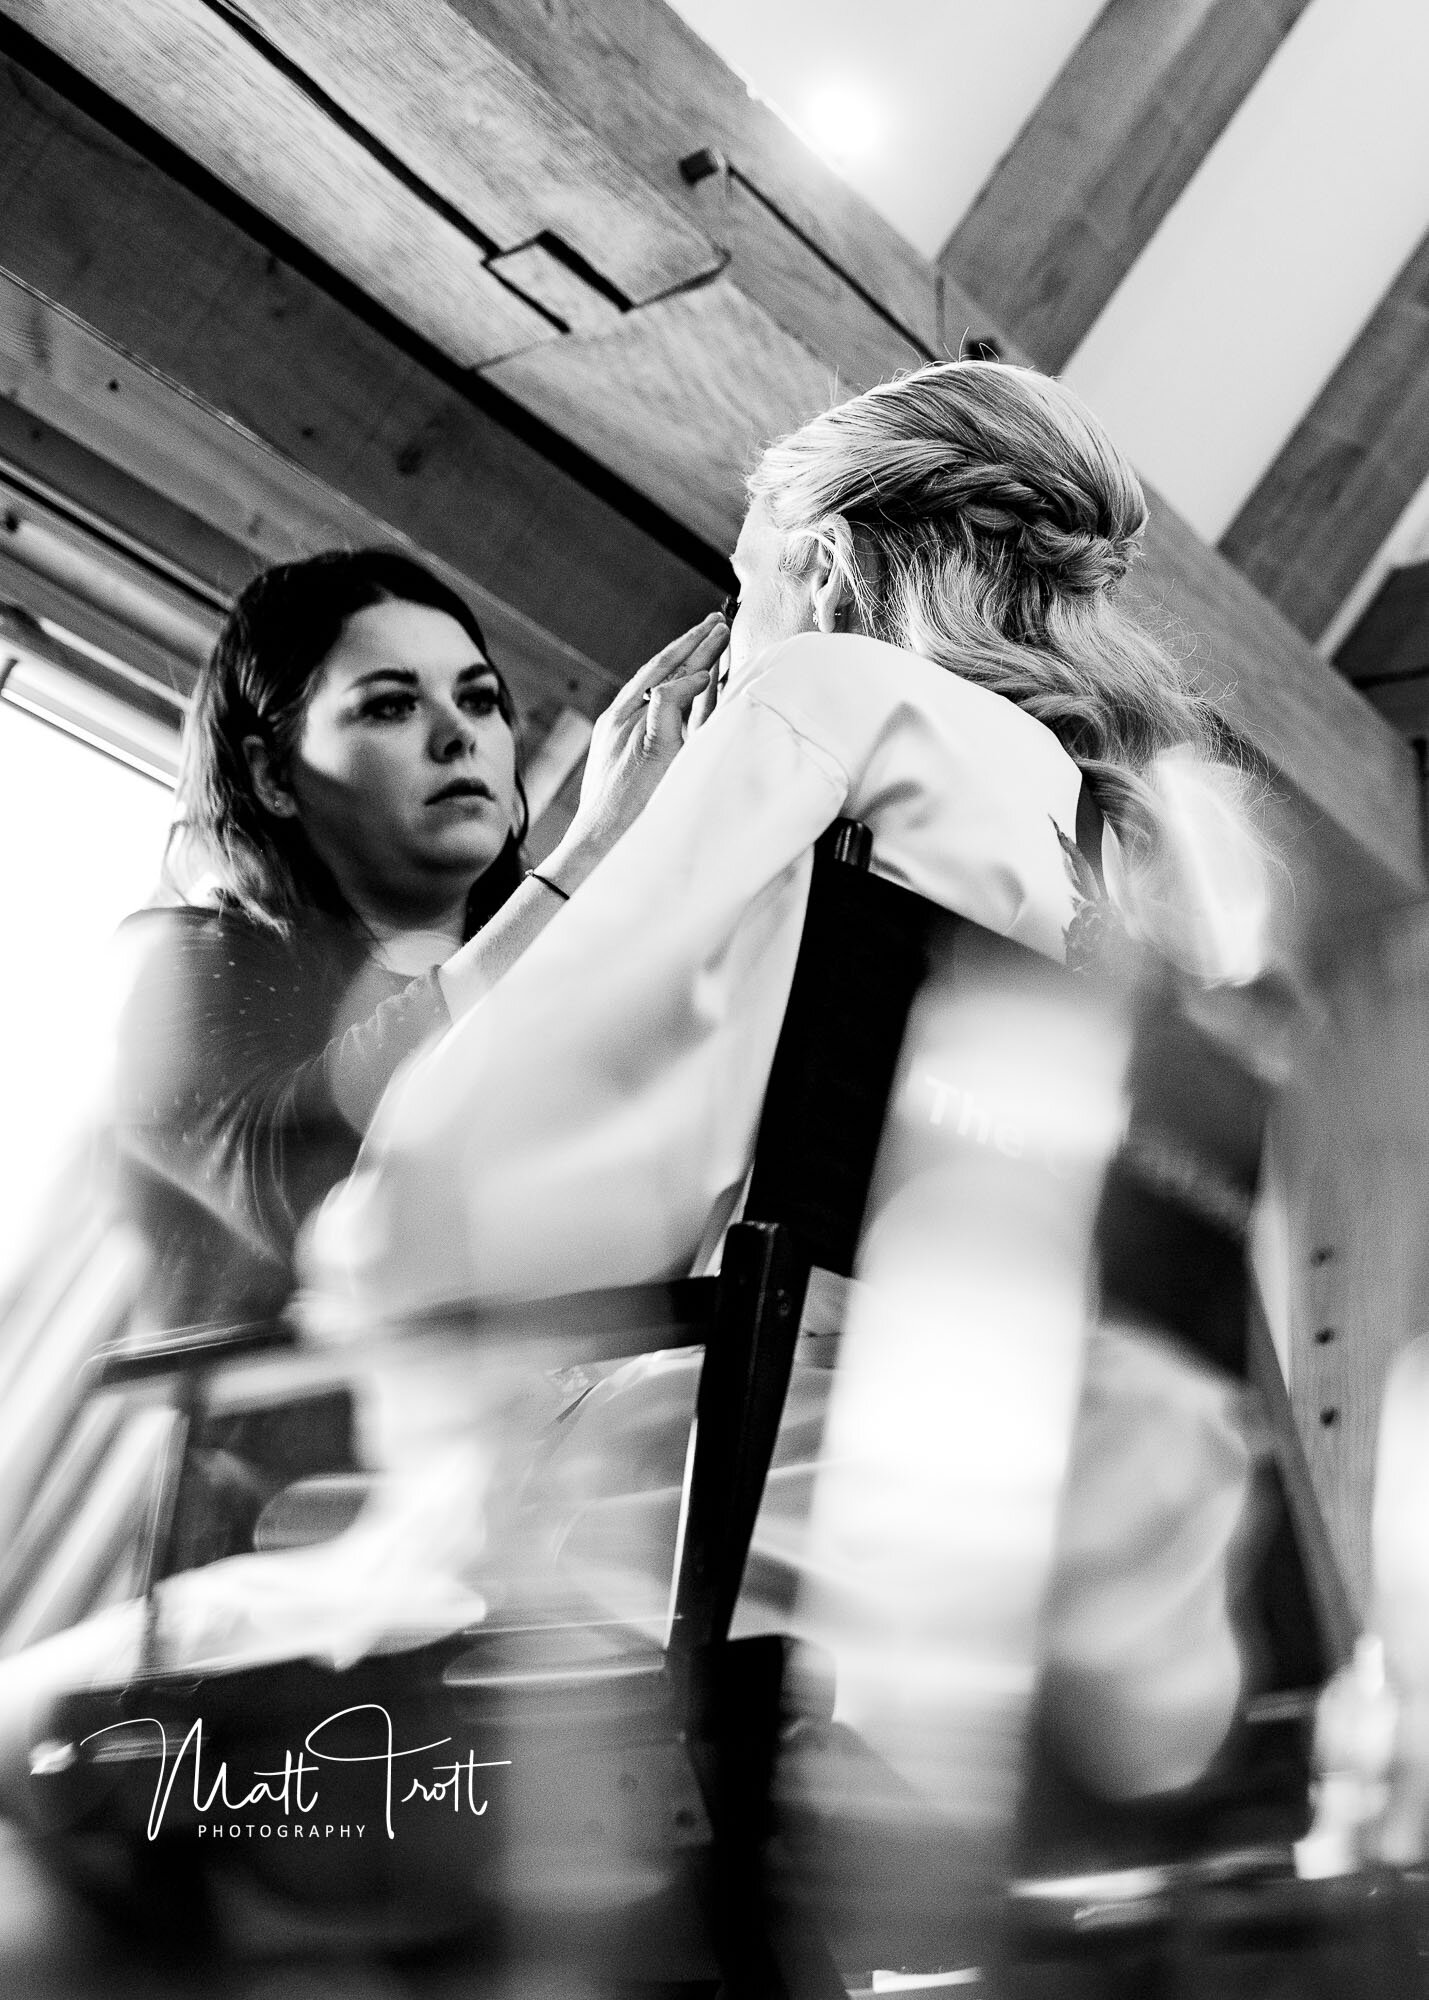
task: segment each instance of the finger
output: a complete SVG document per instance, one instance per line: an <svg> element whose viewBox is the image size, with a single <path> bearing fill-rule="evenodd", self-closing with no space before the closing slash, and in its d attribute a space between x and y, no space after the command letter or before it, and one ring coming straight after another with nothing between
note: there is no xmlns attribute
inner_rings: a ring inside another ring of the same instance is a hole
<svg viewBox="0 0 1429 2000"><path fill-rule="evenodd" d="M683 740L686 719L695 700L706 688L708 676L702 673L672 679L652 690L645 711L644 747L648 753L669 752L678 749Z"/></svg>
<svg viewBox="0 0 1429 2000"><path fill-rule="evenodd" d="M713 675L705 690L697 697L691 707L686 727L686 737L695 732L707 722L712 714L716 705L717 683Z"/></svg>
<svg viewBox="0 0 1429 2000"><path fill-rule="evenodd" d="M702 669L671 678L650 691L646 699L651 705L658 704L665 708L677 708L683 718L688 712L694 700L706 691L712 676L712 669Z"/></svg>
<svg viewBox="0 0 1429 2000"><path fill-rule="evenodd" d="M727 624L721 622L693 648L684 669L686 673L713 667L726 651L730 641L730 631Z"/></svg>
<svg viewBox="0 0 1429 2000"><path fill-rule="evenodd" d="M610 705L612 713L639 705L647 692L684 668L695 664L694 656L704 648L715 648L698 662L702 666L717 655L727 640L727 628L720 613L713 613L673 641L642 666L619 691Z"/></svg>
<svg viewBox="0 0 1429 2000"><path fill-rule="evenodd" d="M701 727L712 715L718 703L721 683L721 676L717 668L711 668L705 689L697 695L692 705L687 725L687 735Z"/></svg>
<svg viewBox="0 0 1429 2000"><path fill-rule="evenodd" d="M660 687L672 688L683 683L686 678L714 677L717 662L727 647L729 635L727 627L718 627L697 645L681 669L656 685ZM654 688L645 690L641 697L642 703L650 701Z"/></svg>

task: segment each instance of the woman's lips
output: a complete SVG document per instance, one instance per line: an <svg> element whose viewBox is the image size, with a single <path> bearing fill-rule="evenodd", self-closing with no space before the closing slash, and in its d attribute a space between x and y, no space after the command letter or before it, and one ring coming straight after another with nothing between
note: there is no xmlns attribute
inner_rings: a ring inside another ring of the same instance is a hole
<svg viewBox="0 0 1429 2000"><path fill-rule="evenodd" d="M494 802L494 796L489 787L480 780L466 778L452 781L429 796L425 802L428 806L457 802L463 803Z"/></svg>

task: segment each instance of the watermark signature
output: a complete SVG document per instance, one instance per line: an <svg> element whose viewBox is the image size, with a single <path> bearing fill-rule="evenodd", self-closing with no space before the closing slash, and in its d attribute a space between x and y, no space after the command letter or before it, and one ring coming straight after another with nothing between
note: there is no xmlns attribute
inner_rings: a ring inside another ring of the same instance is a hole
<svg viewBox="0 0 1429 2000"><path fill-rule="evenodd" d="M366 1822L329 1822L313 1816L321 1812L319 1784L324 1764L377 1766L374 1804L379 1784L387 1839L394 1839L394 1804L438 1804L480 1818L490 1803L480 1774L509 1766L511 1759L477 1760L474 1751L413 1773L403 1760L423 1757L452 1743L450 1735L414 1746L397 1748L391 1714L380 1704L364 1702L326 1716L306 1734L300 1752L284 1749L282 1768L253 1772L251 1785L232 1779L225 1759L210 1780L204 1768L203 1718L196 1719L175 1752L162 1720L152 1716L131 1718L90 1733L81 1743L85 1745L124 1731L126 1756L145 1754L138 1733L152 1729L159 1765L147 1822L147 1837L153 1842L162 1830L185 1759L192 1755L192 1804L203 1836L207 1821L262 1804L280 1811L283 1822L267 1831L271 1822L246 1823L248 1837L353 1837L365 1836ZM355 1716L373 1716L373 1748L359 1751L321 1747L323 1737L336 1724ZM231 1823L227 1834L239 1836L245 1823ZM408 1779L406 1791L395 1797L400 1776ZM206 1830L219 1835L223 1830L215 1824Z"/></svg>

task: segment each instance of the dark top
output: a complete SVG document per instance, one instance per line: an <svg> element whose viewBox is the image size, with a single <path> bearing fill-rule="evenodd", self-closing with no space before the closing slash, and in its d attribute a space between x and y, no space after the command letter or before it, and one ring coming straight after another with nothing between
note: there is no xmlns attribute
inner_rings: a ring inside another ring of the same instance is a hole
<svg viewBox="0 0 1429 2000"><path fill-rule="evenodd" d="M116 1132L122 1208L142 1231L152 1253L138 1323L153 1328L238 1324L272 1318L292 1295L294 1240L306 1217L354 1164L360 1138L385 1087L403 1060L449 1021L435 972L409 981L375 966L361 940L337 923L316 915L292 938L281 937L235 912L175 908L141 912L120 933L138 958L137 972L119 1029Z"/></svg>

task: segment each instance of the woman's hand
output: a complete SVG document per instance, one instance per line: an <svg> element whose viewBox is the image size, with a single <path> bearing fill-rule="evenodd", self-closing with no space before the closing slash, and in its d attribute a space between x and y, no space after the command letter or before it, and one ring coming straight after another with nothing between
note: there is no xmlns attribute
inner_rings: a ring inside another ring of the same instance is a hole
<svg viewBox="0 0 1429 2000"><path fill-rule="evenodd" d="M587 874L638 817L681 748L689 729L705 719L711 707L716 666L728 642L728 627L717 612L665 647L629 680L594 725L577 813L561 846L570 864L559 871L563 886L575 887L571 874Z"/></svg>
<svg viewBox="0 0 1429 2000"><path fill-rule="evenodd" d="M659 652L621 690L595 724L576 815L561 842L541 863L539 878L523 884L470 941L438 969L442 990L453 1020L479 1002L537 938L575 890L638 817L692 729L705 720L716 700L716 666L728 642L728 628L720 614L713 614Z"/></svg>

